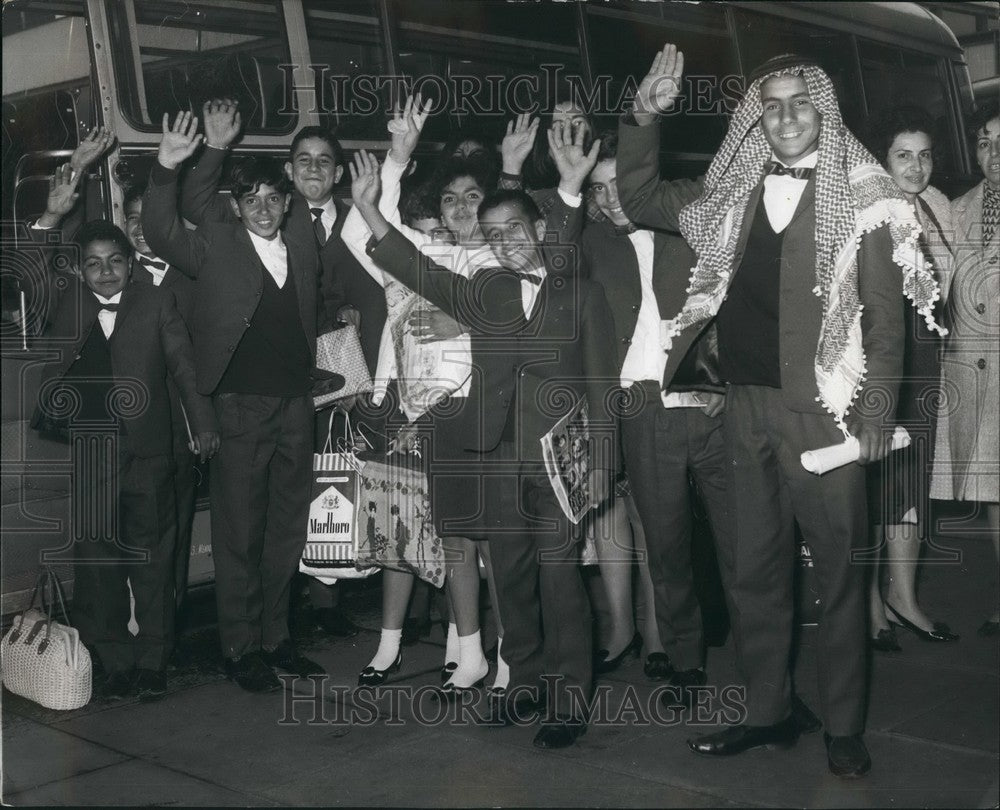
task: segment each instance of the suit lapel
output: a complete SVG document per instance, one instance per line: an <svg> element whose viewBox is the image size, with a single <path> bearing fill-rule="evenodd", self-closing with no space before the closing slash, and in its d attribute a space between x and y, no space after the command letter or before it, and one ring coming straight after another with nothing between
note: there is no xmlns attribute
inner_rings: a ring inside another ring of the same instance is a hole
<svg viewBox="0 0 1000 810"><path fill-rule="evenodd" d="M796 222L804 213L813 209L815 202L815 175L811 176L801 194L799 200L789 224L786 228L786 231L793 226Z"/></svg>
<svg viewBox="0 0 1000 810"><path fill-rule="evenodd" d="M119 333L122 326L129 316L134 306L135 295L128 285L125 286L119 301L119 306L115 317L114 328L108 342L112 342Z"/></svg>
<svg viewBox="0 0 1000 810"><path fill-rule="evenodd" d="M762 198L764 187L763 178L755 189L751 192L743 218L739 240L736 247L734 258L733 270L735 271L741 263L752 225L758 206L762 204Z"/></svg>

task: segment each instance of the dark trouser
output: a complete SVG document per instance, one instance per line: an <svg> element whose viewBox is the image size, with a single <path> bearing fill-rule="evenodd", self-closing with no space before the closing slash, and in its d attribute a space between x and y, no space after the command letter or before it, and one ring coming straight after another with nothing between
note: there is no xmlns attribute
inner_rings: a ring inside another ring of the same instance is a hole
<svg viewBox="0 0 1000 810"><path fill-rule="evenodd" d="M141 458L121 449L117 454L118 496L117 508L118 530L116 539L78 542L75 548L73 619L83 642L95 651L107 672L127 671L134 667L156 670L164 669L173 644L174 612L173 589L173 555L176 531L172 459L167 456ZM129 582L134 596L138 634L133 638L128 628L130 617ZM94 486L109 487L108 477L101 476ZM145 553L145 560L137 559L136 551Z"/></svg>
<svg viewBox="0 0 1000 810"><path fill-rule="evenodd" d="M587 701L592 689L592 642L590 609L580 569L576 535L558 504L543 468L539 464L515 463L500 474L490 463L509 463L518 456L514 443L504 441L496 451L483 457L484 471L495 470L482 476L483 509L480 529L469 529L467 537L488 539L498 592L501 622L504 628L503 655L512 672L508 692L517 698L517 687L537 687L543 674L553 676L548 693L549 704L559 716L579 715L581 702L570 697L569 688Z"/></svg>
<svg viewBox="0 0 1000 810"><path fill-rule="evenodd" d="M188 433L183 414L180 409L180 404L172 388L171 401L173 439L173 458L175 466L175 473L173 479L177 519L177 538L175 552L174 579L174 591L175 605L179 609L186 594L191 547L192 531L198 477L197 458L188 447Z"/></svg>
<svg viewBox="0 0 1000 810"><path fill-rule="evenodd" d="M768 725L782 720L790 714L791 682L789 669L793 619L794 520L812 551L822 609L818 634L817 657L821 711L827 733L835 736L856 734L863 730L865 694L865 655L864 568L851 562L852 549L863 548L867 538L867 510L864 468L853 463L819 477L807 472L800 463L800 453L844 440L831 415L793 412L785 407L781 390L765 387L732 385L728 391L724 421L736 523L735 543L732 549L718 547L723 578L730 595L732 626L748 691L748 725Z"/></svg>
<svg viewBox="0 0 1000 810"><path fill-rule="evenodd" d="M691 554L692 522L688 480L689 470L698 483L717 544L730 545L732 532L726 487L725 448L721 418L706 416L700 408L663 408L657 383L654 390L647 395L645 405L636 415L622 417L622 432L624 457L634 498L646 537L650 576L653 582L657 627L665 649L677 670L693 669L704 665L704 643L701 612L694 588Z"/></svg>
<svg viewBox="0 0 1000 810"><path fill-rule="evenodd" d="M272 649L289 637L288 624L290 585L305 543L311 487L313 443L313 410L311 396L284 398L243 394L219 394L213 398L221 429L221 446L211 468L211 526L220 637L224 657L235 658L262 648Z"/></svg>

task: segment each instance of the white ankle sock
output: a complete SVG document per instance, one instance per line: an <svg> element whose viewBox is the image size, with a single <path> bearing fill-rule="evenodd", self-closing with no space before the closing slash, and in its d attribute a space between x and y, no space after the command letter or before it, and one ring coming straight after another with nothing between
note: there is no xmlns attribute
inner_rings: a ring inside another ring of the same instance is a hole
<svg viewBox="0 0 1000 810"><path fill-rule="evenodd" d="M369 665L378 670L384 670L389 668L396 660L400 649L402 630L382 628L379 645L376 653Z"/></svg>
<svg viewBox="0 0 1000 810"><path fill-rule="evenodd" d="M453 621L448 626L448 630L446 642L445 663L458 662L460 653L459 644L459 638L457 626Z"/></svg>
<svg viewBox="0 0 1000 810"><path fill-rule="evenodd" d="M458 637L459 651L458 662L459 666L451 676L448 682L454 686L462 688L469 688L488 674L489 666L483 653L480 630L467 636Z"/></svg>
<svg viewBox="0 0 1000 810"><path fill-rule="evenodd" d="M504 660L501 653L502 647L502 638L498 638L497 672L495 680L491 688L508 688L510 677L510 671L508 665Z"/></svg>

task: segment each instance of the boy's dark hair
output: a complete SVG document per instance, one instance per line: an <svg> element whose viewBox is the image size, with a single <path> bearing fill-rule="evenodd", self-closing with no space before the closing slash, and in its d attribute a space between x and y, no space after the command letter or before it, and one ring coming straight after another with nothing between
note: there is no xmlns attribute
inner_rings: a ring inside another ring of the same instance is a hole
<svg viewBox="0 0 1000 810"><path fill-rule="evenodd" d="M255 193L261 185L269 185L282 193L290 193L291 185L281 165L275 158L263 157L257 157L242 162L233 170L231 189L233 197L238 199L249 193Z"/></svg>
<svg viewBox="0 0 1000 810"><path fill-rule="evenodd" d="M302 128L295 134L290 147L289 160L293 160L297 149L302 140L309 138L317 138L323 140L331 147L337 166L346 166L343 148L331 130L317 125L311 125Z"/></svg>
<svg viewBox="0 0 1000 810"><path fill-rule="evenodd" d="M618 135L617 130L607 130L598 133L596 137L600 139L600 144L597 157L597 162L616 158L618 149Z"/></svg>
<svg viewBox="0 0 1000 810"><path fill-rule="evenodd" d="M125 193L123 203L123 210L136 201L141 199L145 193L147 186L147 182L137 182L130 186Z"/></svg>
<svg viewBox="0 0 1000 810"><path fill-rule="evenodd" d="M77 232L74 241L81 252L85 252L87 247L95 241L109 241L115 243L127 257L132 255L132 248L124 232L117 226L105 220L93 220L83 224Z"/></svg>
<svg viewBox="0 0 1000 810"><path fill-rule="evenodd" d="M868 145L875 157L884 165L890 148L897 135L906 132L925 132L931 139L933 145L938 141L937 134L938 128L936 122L926 110L917 106L908 105L894 107L872 116L868 124Z"/></svg>
<svg viewBox="0 0 1000 810"><path fill-rule="evenodd" d="M528 221L533 222L544 219L536 203L528 193L522 190L512 189L498 189L489 193L481 203L478 212L478 216L481 221L485 212L506 204L517 206Z"/></svg>
<svg viewBox="0 0 1000 810"><path fill-rule="evenodd" d="M991 101L980 106L970 115L967 121L967 130L969 138L974 142L977 138L980 130L984 129L987 123L1000 115L1000 105L996 102Z"/></svg>
<svg viewBox="0 0 1000 810"><path fill-rule="evenodd" d="M400 217L404 224L412 227L414 222L423 219L439 219L440 209L439 201L431 193L431 186L429 182L404 190L400 206Z"/></svg>
<svg viewBox="0 0 1000 810"><path fill-rule="evenodd" d="M487 194L496 187L497 177L494 170L489 161L472 157L467 159L455 158L446 158L438 166L434 175L429 184L435 198L440 198L443 189L458 177L471 176L483 190ZM438 211L437 216L440 210L439 204Z"/></svg>
<svg viewBox="0 0 1000 810"><path fill-rule="evenodd" d="M478 122L470 122L454 133L445 144L440 153L440 160L445 161L455 158L455 152L464 142L473 141L484 147L482 153L476 153L475 159L479 159L488 164L491 172L499 173L499 157L498 142L495 136L491 134Z"/></svg>
<svg viewBox="0 0 1000 810"><path fill-rule="evenodd" d="M558 171L550 154L546 131L551 128L553 121L553 111L540 115L540 123L532 150L523 168L523 178L527 188L538 189L548 188L558 185L559 179ZM584 152L589 152L597 130L593 115L575 93L568 98L585 110L585 115L590 125L589 134L584 140L583 146Z"/></svg>

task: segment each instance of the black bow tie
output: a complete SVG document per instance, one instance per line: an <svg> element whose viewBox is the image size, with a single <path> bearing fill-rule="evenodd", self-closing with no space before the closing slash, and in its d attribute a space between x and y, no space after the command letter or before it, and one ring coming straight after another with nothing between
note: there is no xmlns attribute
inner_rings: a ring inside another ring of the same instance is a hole
<svg viewBox="0 0 1000 810"><path fill-rule="evenodd" d="M161 271L165 271L168 266L166 262L157 260L150 259L142 255L137 255L136 257L139 263L147 268L154 269Z"/></svg>
<svg viewBox="0 0 1000 810"><path fill-rule="evenodd" d="M809 167L798 167L794 168L788 167L774 161L768 161L765 165L765 174L770 175L789 176L801 180L808 180L812 176L814 169Z"/></svg>
<svg viewBox="0 0 1000 810"><path fill-rule="evenodd" d="M526 281L532 284L540 286L543 280L541 276L529 273L517 273L518 278L523 281Z"/></svg>
<svg viewBox="0 0 1000 810"><path fill-rule="evenodd" d="M115 303L111 303L105 304L100 302L100 311L108 311L112 313L117 313L119 308L119 304Z"/></svg>
<svg viewBox="0 0 1000 810"><path fill-rule="evenodd" d="M631 223L628 223L623 225L613 225L614 233L615 236L627 236L638 231L635 225Z"/></svg>

